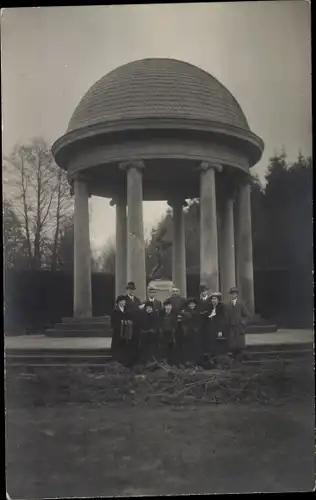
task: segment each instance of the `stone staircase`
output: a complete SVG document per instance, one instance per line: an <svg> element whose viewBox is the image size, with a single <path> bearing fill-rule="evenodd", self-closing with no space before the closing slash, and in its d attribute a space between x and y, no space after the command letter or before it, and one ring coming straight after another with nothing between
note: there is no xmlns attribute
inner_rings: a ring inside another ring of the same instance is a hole
<svg viewBox="0 0 316 500"><path fill-rule="evenodd" d="M81 318L63 318L61 323L55 324L54 328L50 328L45 331L45 335L52 338L81 337L85 338L102 337L111 337L112 333L110 325L110 316L99 316L101 317Z"/></svg>
<svg viewBox="0 0 316 500"><path fill-rule="evenodd" d="M257 314L252 317L252 318L246 329L247 333L252 334L269 333L273 333L277 331L278 329L277 325L276 325L269 321L261 317L261 316Z"/></svg>
<svg viewBox="0 0 316 500"><path fill-rule="evenodd" d="M62 367L66 366L87 368L91 369L96 368L104 369L104 364L112 360L111 352L109 348L94 349L59 348L23 349L14 349L6 349L6 368L16 366L22 369L39 367L43 366ZM248 345L243 354L243 364L272 364L277 366L281 362L299 362L311 364L314 362L314 355L312 343L292 343L292 344L262 345Z"/></svg>
<svg viewBox="0 0 316 500"><path fill-rule="evenodd" d="M49 337L56 338L79 337L85 338L102 337L111 337L112 333L110 325L110 316L99 316L101 317L81 318L75 318L69 317L63 318L61 323L56 323L54 327L46 330L45 335ZM273 333L277 331L277 326L257 315L256 314L247 328L247 333L255 334L262 333Z"/></svg>

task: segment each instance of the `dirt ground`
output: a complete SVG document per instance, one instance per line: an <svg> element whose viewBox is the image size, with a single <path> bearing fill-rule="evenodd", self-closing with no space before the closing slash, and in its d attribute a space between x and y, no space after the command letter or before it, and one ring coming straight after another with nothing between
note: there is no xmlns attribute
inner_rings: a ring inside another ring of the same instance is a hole
<svg viewBox="0 0 316 500"><path fill-rule="evenodd" d="M68 370L55 371L47 369L23 376L13 370L7 374L6 393L6 431L7 491L12 499L37 499L51 497L84 497L216 493L312 491L314 484L314 403L311 365L291 365L269 370L263 367L261 375L257 366L240 374L233 372L225 382L223 375L228 369L210 373L207 377L217 377L209 386L207 398L198 392L200 384L192 392L192 384L187 383L188 374L170 376L164 372L156 375L148 373L145 380L120 372L115 375L113 365L100 374ZM156 384L165 390L179 391L179 387L191 388L191 395L172 403L146 400L146 394L156 390ZM206 378L206 373L192 375L196 385L196 377ZM124 389L117 394L118 385ZM237 396L232 403L232 394Z"/></svg>
<svg viewBox="0 0 316 500"><path fill-rule="evenodd" d="M75 405L65 405L57 409L39 408L32 410L9 410L7 416L7 490L12 498L76 497L150 495L204 493L305 491L314 487L313 434L314 423L312 409L289 405L277 408L224 405L178 408L118 407L108 405L101 408L86 409Z"/></svg>

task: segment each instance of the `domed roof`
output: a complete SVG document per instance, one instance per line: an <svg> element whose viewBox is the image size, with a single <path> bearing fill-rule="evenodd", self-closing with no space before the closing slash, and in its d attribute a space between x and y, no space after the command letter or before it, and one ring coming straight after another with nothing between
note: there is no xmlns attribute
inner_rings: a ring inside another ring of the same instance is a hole
<svg viewBox="0 0 316 500"><path fill-rule="evenodd" d="M82 98L74 112L68 127L68 132L92 126L125 120L134 120L146 118L174 118L200 120L236 127L245 131L250 131L246 118L239 104L229 91L215 78L206 72L191 64L177 60L153 58L140 60L126 64L115 69L96 82Z"/></svg>

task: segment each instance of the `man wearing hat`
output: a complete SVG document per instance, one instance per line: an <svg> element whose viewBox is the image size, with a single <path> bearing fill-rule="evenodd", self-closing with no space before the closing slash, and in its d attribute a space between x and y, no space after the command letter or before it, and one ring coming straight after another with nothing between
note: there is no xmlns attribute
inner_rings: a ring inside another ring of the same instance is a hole
<svg viewBox="0 0 316 500"><path fill-rule="evenodd" d="M197 303L197 307L198 311L202 314L206 314L210 308L210 304L209 293L211 293L211 291L209 291L205 285L200 285L199 290L199 299Z"/></svg>
<svg viewBox="0 0 316 500"><path fill-rule="evenodd" d="M180 294L180 289L176 287L172 287L172 294L170 298L168 299L172 305L172 309L174 313L179 313L185 308L186 304L186 298L182 297Z"/></svg>
<svg viewBox="0 0 316 500"><path fill-rule="evenodd" d="M145 305L145 304L150 302L152 306L155 313L159 313L162 309L162 303L160 300L156 299L156 290L153 286L149 286L148 289L148 296L147 301L140 306L141 309L144 309Z"/></svg>
<svg viewBox="0 0 316 500"><path fill-rule="evenodd" d="M237 354L246 347L245 335L246 331L246 326L251 316L249 312L245 303L241 300L239 296L239 292L238 288L234 286L229 291L231 297L229 302L226 306L226 314L228 326L228 338L229 350L236 354Z"/></svg>
<svg viewBox="0 0 316 500"><path fill-rule="evenodd" d="M127 283L126 288L127 295L126 296L126 307L128 311L128 312L135 313L138 309L141 304L141 303L140 299L136 296L135 295L136 287L134 282L131 281Z"/></svg>

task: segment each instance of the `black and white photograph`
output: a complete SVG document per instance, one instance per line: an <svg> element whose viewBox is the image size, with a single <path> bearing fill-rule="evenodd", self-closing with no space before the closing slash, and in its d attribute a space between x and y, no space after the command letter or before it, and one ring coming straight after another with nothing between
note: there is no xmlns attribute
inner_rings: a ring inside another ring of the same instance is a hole
<svg viewBox="0 0 316 500"><path fill-rule="evenodd" d="M315 422L313 264L313 201L311 61L311 4L304 0L21 7L9 7L1 9L2 159L5 437L5 489L8 500L268 493L313 492L315 485Z"/></svg>

